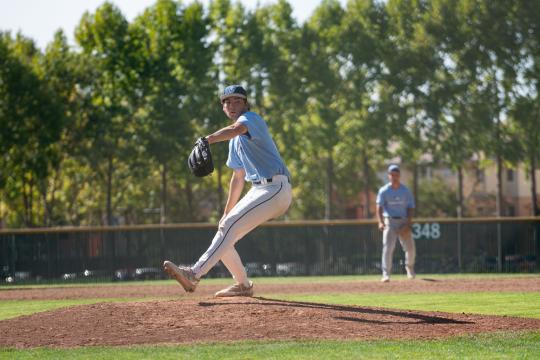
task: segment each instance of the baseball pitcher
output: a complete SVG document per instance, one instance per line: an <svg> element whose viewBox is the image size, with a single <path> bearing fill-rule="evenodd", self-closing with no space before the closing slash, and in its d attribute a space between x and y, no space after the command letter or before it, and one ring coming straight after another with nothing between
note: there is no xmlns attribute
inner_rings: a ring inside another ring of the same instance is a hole
<svg viewBox="0 0 540 360"><path fill-rule="evenodd" d="M389 282L392 268L392 259L397 240L399 240L405 253L405 259L407 275L408 279L415 279L415 273L414 268L416 253L415 243L411 233L412 218L415 206L414 199L411 193L407 187L400 183L400 168L396 165L390 165L388 169L388 175L389 183L380 188L377 197L377 213L379 230L383 231L382 274L381 282Z"/></svg>
<svg viewBox="0 0 540 360"><path fill-rule="evenodd" d="M253 296L253 284L248 279L244 266L234 246L237 241L259 225L286 212L290 205L292 198L289 172L282 159L270 134L266 123L259 115L249 110L246 90L240 85L232 85L225 88L220 98L225 115L231 120L232 124L206 137L199 140L188 162L194 174L202 177L213 170L213 166L209 166L207 162L211 160L209 144L229 140L229 152L226 164L233 170L227 202L216 233L209 248L192 267L178 266L167 260L163 265L166 272L178 281L187 292L193 292L201 278L221 260L235 279L235 284L216 293L216 297ZM244 197L240 199L246 181L251 183L251 187Z"/></svg>

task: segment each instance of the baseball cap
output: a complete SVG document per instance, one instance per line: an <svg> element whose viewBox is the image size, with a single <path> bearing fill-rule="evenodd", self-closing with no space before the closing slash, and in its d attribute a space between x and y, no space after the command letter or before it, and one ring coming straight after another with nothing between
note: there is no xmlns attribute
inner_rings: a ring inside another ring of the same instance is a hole
<svg viewBox="0 0 540 360"><path fill-rule="evenodd" d="M226 99L230 97L238 97L242 98L247 99L247 93L245 89L240 85L230 85L225 88L220 96L220 101L222 102Z"/></svg>
<svg viewBox="0 0 540 360"><path fill-rule="evenodd" d="M388 167L388 173L395 171L400 172L400 169L398 165L394 164L393 164Z"/></svg>

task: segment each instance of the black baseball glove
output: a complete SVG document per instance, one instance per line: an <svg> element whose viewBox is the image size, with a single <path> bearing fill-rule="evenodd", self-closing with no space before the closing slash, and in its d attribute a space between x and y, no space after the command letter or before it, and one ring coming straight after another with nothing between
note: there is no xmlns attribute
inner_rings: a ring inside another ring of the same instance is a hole
<svg viewBox="0 0 540 360"><path fill-rule="evenodd" d="M199 177L203 177L208 175L212 173L214 169L210 147L208 142L206 138L203 137L198 139L195 145L188 158L188 165L190 170L195 176Z"/></svg>

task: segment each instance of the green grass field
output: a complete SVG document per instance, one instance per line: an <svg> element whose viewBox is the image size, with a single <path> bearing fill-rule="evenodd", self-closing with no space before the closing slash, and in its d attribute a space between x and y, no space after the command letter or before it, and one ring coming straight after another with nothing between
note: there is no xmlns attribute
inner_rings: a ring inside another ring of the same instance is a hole
<svg viewBox="0 0 540 360"><path fill-rule="evenodd" d="M256 277L257 284L278 284L317 283L361 281L374 281L380 279L380 275L340 275L336 276L299 276L277 277ZM125 286L157 285L174 284L175 280L149 280L147 281L109 282L67 282L47 284L15 285L2 285L0 289L37 288L71 287L114 286L120 285ZM539 278L540 274L487 274L423 274L418 276L419 279L432 279L436 280L451 279L479 279L518 278ZM204 284L228 285L231 281L230 278L210 278L204 280ZM391 279L396 280L407 279L404 275L393 275Z"/></svg>
<svg viewBox="0 0 540 360"><path fill-rule="evenodd" d="M508 332L502 333L475 335L432 341L269 341L263 342L253 341L188 345L135 346L125 347L87 347L72 349L60 349L42 348L23 350L0 348L0 359L184 359L341 359L431 359L435 358L448 359L535 359L540 358L540 332ZM475 293L383 294L379 293L361 294L261 294L263 296L288 300L327 303L346 305L356 305L432 311L459 312L540 318L540 292L473 292ZM68 306L110 301L118 302L155 300L160 298L144 299L102 298L98 299L59 300L18 300L0 301L0 320ZM287 283L343 281L357 280L362 281L372 281L379 278L370 276L359 277L343 276L339 277L326 277L264 278L258 279L258 283ZM429 278L496 278L500 275L434 275ZM170 281L141 283L151 285L166 284ZM221 284L230 280L217 279L208 281ZM520 276L524 275L501 275L500 277Z"/></svg>

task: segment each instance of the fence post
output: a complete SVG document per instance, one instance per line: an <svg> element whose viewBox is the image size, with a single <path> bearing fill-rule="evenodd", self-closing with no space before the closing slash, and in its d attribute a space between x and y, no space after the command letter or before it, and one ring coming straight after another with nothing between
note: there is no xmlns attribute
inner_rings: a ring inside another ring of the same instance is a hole
<svg viewBox="0 0 540 360"><path fill-rule="evenodd" d="M16 266L18 255L16 244L16 238L14 233L11 237L11 246L12 252L11 250L10 270L10 275L14 278L15 278Z"/></svg>
<svg viewBox="0 0 540 360"><path fill-rule="evenodd" d="M462 224L460 219L458 219L457 224L457 242L458 262L458 266L459 272L462 272Z"/></svg>
<svg viewBox="0 0 540 360"><path fill-rule="evenodd" d="M499 273L502 272L502 240L501 227L501 223L499 219L497 222L497 270Z"/></svg>

